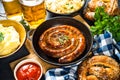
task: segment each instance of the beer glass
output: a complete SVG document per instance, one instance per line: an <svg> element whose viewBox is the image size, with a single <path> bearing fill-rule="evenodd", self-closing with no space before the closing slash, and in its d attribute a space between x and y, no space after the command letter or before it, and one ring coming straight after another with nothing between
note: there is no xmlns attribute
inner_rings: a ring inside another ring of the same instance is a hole
<svg viewBox="0 0 120 80"><path fill-rule="evenodd" d="M17 20L15 21L20 21L22 18L22 13L20 5L18 1L19 0L2 0L3 6L8 19Z"/></svg>
<svg viewBox="0 0 120 80"><path fill-rule="evenodd" d="M22 10L24 18L30 25L30 29L36 29L46 18L46 12L44 4L44 0L19 0L19 1L21 5Z"/></svg>

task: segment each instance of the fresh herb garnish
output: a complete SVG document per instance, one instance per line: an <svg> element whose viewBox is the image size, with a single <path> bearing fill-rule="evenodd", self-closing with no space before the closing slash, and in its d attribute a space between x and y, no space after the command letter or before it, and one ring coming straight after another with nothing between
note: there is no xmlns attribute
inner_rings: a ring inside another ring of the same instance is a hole
<svg viewBox="0 0 120 80"><path fill-rule="evenodd" d="M0 42L4 40L4 36L2 32L0 32Z"/></svg>
<svg viewBox="0 0 120 80"><path fill-rule="evenodd" d="M66 3L67 8L72 9L74 8L72 4L67 3L67 5Z"/></svg>
<svg viewBox="0 0 120 80"><path fill-rule="evenodd" d="M90 26L92 27L90 28L93 35L95 35L102 34L105 30L111 32L113 36L113 39L114 37L117 42L120 41L120 15L116 16L111 16L107 14L104 10L104 7L98 7L97 9L96 7L95 14L94 18L95 18L94 26Z"/></svg>
<svg viewBox="0 0 120 80"><path fill-rule="evenodd" d="M26 31L29 31L30 29L30 27L27 22L23 19L19 22L25 27Z"/></svg>
<svg viewBox="0 0 120 80"><path fill-rule="evenodd" d="M75 7L71 6L71 10L72 9Z"/></svg>
<svg viewBox="0 0 120 80"><path fill-rule="evenodd" d="M69 37L65 35L61 35L58 39L59 43L62 44L63 44L68 41Z"/></svg>

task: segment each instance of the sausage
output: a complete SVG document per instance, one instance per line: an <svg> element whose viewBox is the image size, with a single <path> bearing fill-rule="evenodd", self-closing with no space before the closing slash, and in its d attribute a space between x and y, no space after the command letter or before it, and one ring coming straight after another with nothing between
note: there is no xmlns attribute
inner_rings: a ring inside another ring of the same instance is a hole
<svg viewBox="0 0 120 80"><path fill-rule="evenodd" d="M38 43L40 47L45 53L46 54L49 56L54 57L52 58L57 58L59 59L58 62L63 63L69 62L74 60L75 59L84 51L86 43L85 42L85 38L81 32L76 28L72 26L68 25L59 25L52 27L47 30L41 35ZM69 58L68 58L65 56L69 56ZM75 55L75 57L72 56Z"/></svg>
<svg viewBox="0 0 120 80"><path fill-rule="evenodd" d="M85 45L86 47L85 43L85 39L83 35L81 34L78 36L80 37L78 41L78 45L75 50L71 53L60 58L59 61L61 63L71 62L72 61L79 57L83 52L85 49Z"/></svg>

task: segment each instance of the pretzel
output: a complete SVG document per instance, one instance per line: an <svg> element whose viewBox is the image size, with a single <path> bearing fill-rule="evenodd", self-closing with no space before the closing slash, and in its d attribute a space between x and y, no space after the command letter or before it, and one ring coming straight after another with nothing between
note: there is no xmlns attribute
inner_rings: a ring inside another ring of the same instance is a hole
<svg viewBox="0 0 120 80"><path fill-rule="evenodd" d="M78 71L78 80L119 80L120 74L120 70L119 65L115 60L110 57L102 55L98 55L100 56L94 56L91 58L85 61L79 66Z"/></svg>

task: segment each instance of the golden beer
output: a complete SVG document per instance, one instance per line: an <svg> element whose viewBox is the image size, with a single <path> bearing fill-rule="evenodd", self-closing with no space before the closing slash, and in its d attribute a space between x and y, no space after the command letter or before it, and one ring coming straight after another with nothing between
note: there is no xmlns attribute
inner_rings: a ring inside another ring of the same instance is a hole
<svg viewBox="0 0 120 80"><path fill-rule="evenodd" d="M33 29L37 28L43 21L45 21L46 16L46 12L44 4L44 1L42 0L19 0L21 4L23 15L25 20L30 24L30 28Z"/></svg>
<svg viewBox="0 0 120 80"><path fill-rule="evenodd" d="M3 5L7 16L9 20L10 19L16 20L19 21L22 19L21 15L22 17L22 13L20 5L18 1L19 0L2 0Z"/></svg>

